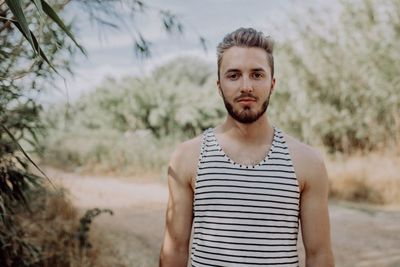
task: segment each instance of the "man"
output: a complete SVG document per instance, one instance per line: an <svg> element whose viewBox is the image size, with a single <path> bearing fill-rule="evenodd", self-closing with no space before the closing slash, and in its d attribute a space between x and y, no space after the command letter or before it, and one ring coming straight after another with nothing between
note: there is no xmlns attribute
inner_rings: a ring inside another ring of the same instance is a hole
<svg viewBox="0 0 400 267"><path fill-rule="evenodd" d="M306 267L323 267L334 266L331 248L328 208L328 181L326 169L321 155L315 150L284 133L270 122L266 112L270 98L275 86L272 41L261 33L253 29L241 28L225 36L218 46L218 91L224 102L228 115L224 123L213 129L206 130L203 135L183 143L176 149L171 158L168 171L169 191L170 193L166 216L165 239L161 250L160 267L187 267L190 253L190 266L299 266L297 247L297 238L300 220L303 242L306 251ZM193 241L189 250L193 225Z"/></svg>

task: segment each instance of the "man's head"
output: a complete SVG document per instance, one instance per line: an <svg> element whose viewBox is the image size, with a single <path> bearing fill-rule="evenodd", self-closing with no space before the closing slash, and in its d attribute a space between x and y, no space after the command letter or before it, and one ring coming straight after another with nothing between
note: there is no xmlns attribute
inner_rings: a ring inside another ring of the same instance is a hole
<svg viewBox="0 0 400 267"><path fill-rule="evenodd" d="M269 37L265 37L263 33L250 28L241 28L227 35L217 47L218 61L218 79L217 83L219 92L223 99L228 112L234 120L244 123L251 123L257 121L266 111L269 103L269 99L275 83L273 76L273 54L272 56L273 45L272 41Z"/></svg>
<svg viewBox="0 0 400 267"><path fill-rule="evenodd" d="M217 55L218 77L218 81L220 78L220 70L221 64L223 57L224 52L228 49L235 46L239 47L252 48L252 47L257 48L263 49L266 53L267 58L271 71L271 77L274 78L274 71L273 48L273 42L272 38L263 34L263 33L252 28L240 28L226 35L223 39L223 41L218 44L217 49Z"/></svg>

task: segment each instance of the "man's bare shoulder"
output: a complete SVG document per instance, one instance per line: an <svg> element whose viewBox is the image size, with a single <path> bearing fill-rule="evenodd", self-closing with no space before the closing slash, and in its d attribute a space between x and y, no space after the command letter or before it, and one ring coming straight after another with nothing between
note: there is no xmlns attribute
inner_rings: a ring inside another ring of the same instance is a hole
<svg viewBox="0 0 400 267"><path fill-rule="evenodd" d="M301 154L302 158L307 161L315 162L318 161L323 160L323 158L321 154L318 150L311 146L300 141L294 137L291 136L285 133L283 133L286 142L287 142L289 150L290 150L291 154ZM295 156L297 155L293 155L291 156Z"/></svg>
<svg viewBox="0 0 400 267"><path fill-rule="evenodd" d="M304 188L305 184L311 180L313 180L317 177L322 177L316 179L324 179L325 173L326 173L324 160L322 154L318 150L311 146L302 142L295 138L285 133L283 133L285 140L287 143L294 167L301 189Z"/></svg>
<svg viewBox="0 0 400 267"><path fill-rule="evenodd" d="M178 145L172 154L170 159L169 168L173 170L176 176L177 177L184 182L191 182L194 177L196 173L198 160L200 155L200 151L202 142L202 134L196 137L186 141Z"/></svg>

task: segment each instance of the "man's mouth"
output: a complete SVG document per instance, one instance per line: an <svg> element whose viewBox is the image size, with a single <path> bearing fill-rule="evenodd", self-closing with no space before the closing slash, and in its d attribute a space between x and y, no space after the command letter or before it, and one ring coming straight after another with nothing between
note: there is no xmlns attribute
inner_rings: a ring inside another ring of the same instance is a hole
<svg viewBox="0 0 400 267"><path fill-rule="evenodd" d="M244 103L248 103L255 102L256 100L255 98L249 97L242 97L244 98L240 98L239 97L238 102Z"/></svg>

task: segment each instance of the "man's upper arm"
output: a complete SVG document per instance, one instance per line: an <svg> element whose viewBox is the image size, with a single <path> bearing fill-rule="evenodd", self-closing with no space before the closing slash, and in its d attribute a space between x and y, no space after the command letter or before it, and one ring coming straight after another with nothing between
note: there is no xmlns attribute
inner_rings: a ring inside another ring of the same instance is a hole
<svg viewBox="0 0 400 267"><path fill-rule="evenodd" d="M191 181L196 172L197 160L199 152L196 148L197 144L196 141L190 141L179 145L171 157L168 168L168 177L169 197L166 214L165 234L161 254L161 258L162 266L186 266L189 245L192 226L193 214L193 190L191 186Z"/></svg>
<svg viewBox="0 0 400 267"><path fill-rule="evenodd" d="M333 266L333 257L331 248L330 229L328 206L328 199L329 183L326 168L322 157L319 153L310 148L307 159L307 162L304 162L307 166L304 173L304 187L301 196L301 202L300 217L303 241L306 253L306 266Z"/></svg>
<svg viewBox="0 0 400 267"><path fill-rule="evenodd" d="M177 245L182 245L182 243L188 243L190 238L190 233L191 229L193 212L192 208L193 198L193 192L190 183L190 175L184 163L184 150L181 148L175 151L168 167L168 175L169 197L166 216L166 231Z"/></svg>

